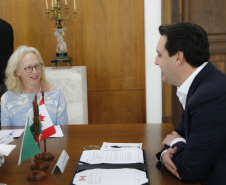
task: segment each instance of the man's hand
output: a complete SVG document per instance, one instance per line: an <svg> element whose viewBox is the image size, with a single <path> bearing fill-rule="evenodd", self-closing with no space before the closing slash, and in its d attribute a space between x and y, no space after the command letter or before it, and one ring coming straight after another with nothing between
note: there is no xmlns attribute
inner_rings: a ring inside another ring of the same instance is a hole
<svg viewBox="0 0 226 185"><path fill-rule="evenodd" d="M177 132L173 131L172 133L167 135L165 139L163 140L162 145L166 144L166 145L170 146L170 144L174 139L178 138L182 138Z"/></svg>
<svg viewBox="0 0 226 185"><path fill-rule="evenodd" d="M177 147L173 147L175 148L169 148L164 154L163 152L162 159L162 160L166 168L174 175L179 179L181 180L181 178L178 172L177 173L177 168L175 164L174 164L172 160L173 156L177 151Z"/></svg>

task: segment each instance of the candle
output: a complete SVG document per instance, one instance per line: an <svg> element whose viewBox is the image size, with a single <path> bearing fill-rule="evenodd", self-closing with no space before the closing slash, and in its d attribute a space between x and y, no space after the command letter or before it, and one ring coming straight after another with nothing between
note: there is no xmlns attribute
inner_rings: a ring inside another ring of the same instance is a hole
<svg viewBox="0 0 226 185"><path fill-rule="evenodd" d="M48 9L48 4L47 0L46 1L46 9Z"/></svg>
<svg viewBox="0 0 226 185"><path fill-rule="evenodd" d="M74 1L74 10L76 10L76 4L75 0Z"/></svg>
<svg viewBox="0 0 226 185"><path fill-rule="evenodd" d="M53 1L54 0L51 0L51 8L53 9L54 6Z"/></svg>
<svg viewBox="0 0 226 185"><path fill-rule="evenodd" d="M65 0L65 5L67 5L67 0Z"/></svg>
<svg viewBox="0 0 226 185"><path fill-rule="evenodd" d="M55 5L57 5L57 0L55 0Z"/></svg>

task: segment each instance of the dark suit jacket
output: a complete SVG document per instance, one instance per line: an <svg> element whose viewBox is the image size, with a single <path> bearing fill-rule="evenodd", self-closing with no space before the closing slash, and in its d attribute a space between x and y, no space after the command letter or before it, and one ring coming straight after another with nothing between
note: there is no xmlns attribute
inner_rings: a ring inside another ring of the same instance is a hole
<svg viewBox="0 0 226 185"><path fill-rule="evenodd" d="M5 73L5 71L7 64L9 58L13 52L13 45L14 39L12 26L7 22L1 19L0 20L0 84L4 83Z"/></svg>
<svg viewBox="0 0 226 185"><path fill-rule="evenodd" d="M176 130L181 136L185 138L187 143L179 142L173 145L172 147L178 146L178 152L174 155L173 160L182 179L189 182L193 182L200 181L202 185L221 185L226 184L226 75L217 69L209 62L200 72L195 78L190 87L186 101L186 105L181 122ZM156 155L159 160L161 152Z"/></svg>

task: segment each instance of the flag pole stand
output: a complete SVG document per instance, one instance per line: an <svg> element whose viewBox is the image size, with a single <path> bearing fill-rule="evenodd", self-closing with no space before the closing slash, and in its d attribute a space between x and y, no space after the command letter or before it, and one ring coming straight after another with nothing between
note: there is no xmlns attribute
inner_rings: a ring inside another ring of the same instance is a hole
<svg viewBox="0 0 226 185"><path fill-rule="evenodd" d="M44 170L48 168L49 166L47 162L43 161L38 159L38 155L35 156L35 160L36 161L32 162L31 169L34 170Z"/></svg>
<svg viewBox="0 0 226 185"><path fill-rule="evenodd" d="M44 160L45 161L49 161L54 159L54 155L52 153L48 152L46 152L46 139L44 139L44 152L38 155L38 159Z"/></svg>
<svg viewBox="0 0 226 185"><path fill-rule="evenodd" d="M41 170L47 169L49 166L47 162L43 161L37 159L37 155L35 155L35 159L32 163L31 167L32 171L28 174L27 179L30 180L37 180L35 181L44 180L42 179L46 178L47 174L43 171ZM35 97L32 103L33 103L34 121L34 135L35 139L38 144L39 149L40 148L39 143L39 119L37 103L37 96L35 93Z"/></svg>
<svg viewBox="0 0 226 185"><path fill-rule="evenodd" d="M44 152L39 155L39 159L46 161L50 161L54 159L54 155L53 157L52 153L49 152L45 153Z"/></svg>
<svg viewBox="0 0 226 185"><path fill-rule="evenodd" d="M40 170L34 170L30 172L27 177L28 180L33 180L37 181L45 179L47 175L44 171Z"/></svg>
<svg viewBox="0 0 226 185"><path fill-rule="evenodd" d="M35 161L33 164L32 162L31 169L34 170L44 170L48 168L49 166L47 162L40 160Z"/></svg>

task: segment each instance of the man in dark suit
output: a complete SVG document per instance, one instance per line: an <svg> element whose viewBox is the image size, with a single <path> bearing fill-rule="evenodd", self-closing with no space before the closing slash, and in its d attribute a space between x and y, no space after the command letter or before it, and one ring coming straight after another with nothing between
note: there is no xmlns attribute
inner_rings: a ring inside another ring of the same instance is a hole
<svg viewBox="0 0 226 185"><path fill-rule="evenodd" d="M188 182L195 182L199 181L203 185L221 185L226 184L226 75L214 67L209 61L209 44L206 32L203 28L195 24L182 22L170 25L160 25L159 30L161 35L157 47L157 55L155 63L161 68L163 75L163 80L177 87L177 95L183 107L183 116L179 125L172 133L166 136L162 143L164 146L163 150L155 155L165 166L170 172L178 178Z"/></svg>
<svg viewBox="0 0 226 185"><path fill-rule="evenodd" d="M14 39L12 26L7 22L1 19L0 20L0 97L7 91L6 87L4 83L5 75L5 71L7 64L9 58L13 52L13 45Z"/></svg>

